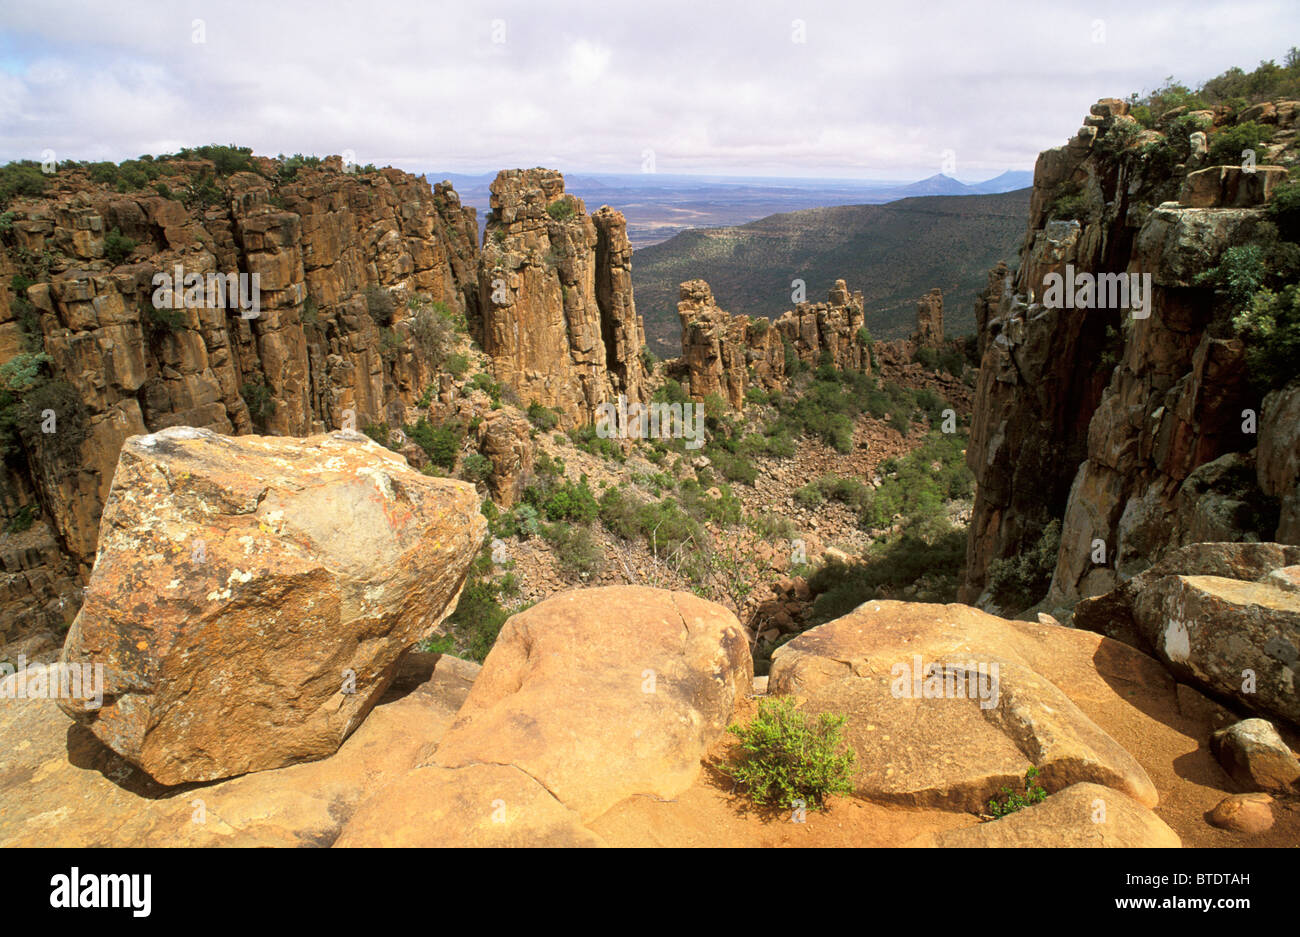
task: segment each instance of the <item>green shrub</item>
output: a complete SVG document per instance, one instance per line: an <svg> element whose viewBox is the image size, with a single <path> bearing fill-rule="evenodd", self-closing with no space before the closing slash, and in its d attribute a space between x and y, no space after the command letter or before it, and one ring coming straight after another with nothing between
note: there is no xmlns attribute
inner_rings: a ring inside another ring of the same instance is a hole
<svg viewBox="0 0 1300 937"><path fill-rule="evenodd" d="M845 615L866 601L905 598L913 601L943 603L955 602L964 571L967 538L962 530L949 530L928 540L918 534L906 531L893 537L874 542L860 561L851 563L828 562L813 572L808 581L811 589L816 595L809 619L810 624L820 624Z"/></svg>
<svg viewBox="0 0 1300 937"><path fill-rule="evenodd" d="M421 416L415 425L403 427L407 437L423 449L433 464L449 472L455 467L459 454L460 446L465 434L465 429L460 423L453 423L446 425L433 426L426 417Z"/></svg>
<svg viewBox="0 0 1300 937"><path fill-rule="evenodd" d="M275 411L276 403L272 396L271 391L260 374L244 383L241 389L241 394L248 409L251 419L261 428L265 428L266 423Z"/></svg>
<svg viewBox="0 0 1300 937"><path fill-rule="evenodd" d="M1262 289L1253 296L1249 308L1234 317L1233 323L1246 344L1247 365L1253 382L1263 391L1280 388L1296 377L1300 355L1300 285L1290 284L1276 292L1270 289Z"/></svg>
<svg viewBox="0 0 1300 937"><path fill-rule="evenodd" d="M567 574L587 578L598 575L604 567L603 549L588 526L570 525L562 522L545 526L542 531L543 536L551 546L562 570Z"/></svg>
<svg viewBox="0 0 1300 937"><path fill-rule="evenodd" d="M812 718L796 710L793 700L786 696L760 701L758 715L746 726L730 725L728 731L740 738L740 751L735 763L725 769L745 789L756 804L788 809L801 800L807 809L820 809L828 795L851 793L851 778L855 755L842 736L847 716L823 712Z"/></svg>
<svg viewBox="0 0 1300 937"><path fill-rule="evenodd" d="M723 448L709 447L706 452L716 470L728 481L737 482L751 486L755 483L757 476L757 469L752 462L743 455L729 452Z"/></svg>
<svg viewBox="0 0 1300 937"><path fill-rule="evenodd" d="M986 580L987 587L994 601L1005 610L1023 611L1039 602L1046 594L1056 567L1060 545L1061 525L1059 520L1054 519L1045 525L1031 547L1014 556L993 560L989 565Z"/></svg>
<svg viewBox="0 0 1300 937"><path fill-rule="evenodd" d="M559 221L563 221L573 216L576 210L571 198L566 196L562 199L548 205L546 210L548 215L554 220Z"/></svg>
<svg viewBox="0 0 1300 937"><path fill-rule="evenodd" d="M1300 241L1300 181L1287 181L1277 186L1267 208L1268 215L1276 226L1280 237L1291 242Z"/></svg>
<svg viewBox="0 0 1300 937"><path fill-rule="evenodd" d="M470 362L466 355L459 353L455 353L448 356L443 364L443 369L455 379L459 379L465 374L469 367Z"/></svg>
<svg viewBox="0 0 1300 937"><path fill-rule="evenodd" d="M239 172L254 172L255 168L252 161L252 149L247 147L238 147L233 144L227 145L210 144L192 148L185 148L180 150L176 156L186 160L199 159L210 160L214 165L216 173L223 176Z"/></svg>
<svg viewBox="0 0 1300 937"><path fill-rule="evenodd" d="M1087 219L1089 206L1087 198L1083 192L1080 183L1070 182L1062 185L1057 189L1057 193L1047 208L1047 220L1077 220L1082 222Z"/></svg>
<svg viewBox="0 0 1300 937"><path fill-rule="evenodd" d="M1113 159L1125 154L1143 132L1143 128L1140 122L1132 123L1125 121L1117 121L1109 126L1098 138L1094 149L1105 157Z"/></svg>
<svg viewBox="0 0 1300 937"><path fill-rule="evenodd" d="M104 255L115 265L121 265L138 244L134 239L124 236L118 228L114 227L104 238Z"/></svg>
<svg viewBox="0 0 1300 937"><path fill-rule="evenodd" d="M556 410L543 406L534 399L529 405L527 411L528 418L537 429L544 432L548 432L554 429L559 423L559 414Z"/></svg>
<svg viewBox="0 0 1300 937"><path fill-rule="evenodd" d="M47 180L38 163L28 160L10 162L0 169L0 209L7 208L12 200L17 197L37 197L43 194L47 185Z"/></svg>
<svg viewBox="0 0 1300 937"><path fill-rule="evenodd" d="M793 497L800 506L808 509L815 508L823 504L826 499L820 485L816 482L811 482L795 490Z"/></svg>
<svg viewBox="0 0 1300 937"><path fill-rule="evenodd" d="M480 372L474 376L469 385L470 389L481 390L488 395L494 409L500 406L502 398L502 387L486 372Z"/></svg>
<svg viewBox="0 0 1300 937"><path fill-rule="evenodd" d="M31 528L38 513L35 505L29 504L22 507L6 525L6 533L15 534L25 532Z"/></svg>
<svg viewBox="0 0 1300 937"><path fill-rule="evenodd" d="M446 621L455 637L461 656L480 662L484 660L498 637L501 628L511 613L500 604L501 584L494 578L495 566L491 560L491 547L486 545L472 565L455 610Z"/></svg>
<svg viewBox="0 0 1300 937"><path fill-rule="evenodd" d="M535 506L548 520L555 521L566 520L586 524L596 519L599 513L599 506L585 480L576 483L565 480L556 483L546 491L537 485L528 486L523 496L526 502Z"/></svg>
<svg viewBox="0 0 1300 937"><path fill-rule="evenodd" d="M1037 767L1031 767L1027 770L1024 781L1025 790L1023 794L1014 791L1009 787L1002 788L1002 800L992 799L987 803L990 814L996 818L1001 818L1029 806L1040 803L1046 799L1047 793L1037 780L1039 773Z"/></svg>
<svg viewBox="0 0 1300 937"><path fill-rule="evenodd" d="M410 330L419 347L426 352L433 367L440 367L455 346L457 337L451 320L432 306L422 305L413 311L410 321Z"/></svg>
<svg viewBox="0 0 1300 937"><path fill-rule="evenodd" d="M187 320L185 310L154 306L151 302L146 308L146 320L149 326L151 340L156 340L162 336L180 331L184 328Z"/></svg>
<svg viewBox="0 0 1300 937"><path fill-rule="evenodd" d="M1220 129L1211 136L1209 143L1208 161L1210 165L1240 165L1243 161L1243 150L1256 151L1265 143L1272 139L1273 129L1250 120L1228 128ZM1257 161L1262 162L1262 154L1256 154Z"/></svg>
<svg viewBox="0 0 1300 937"><path fill-rule="evenodd" d="M461 479L477 484L485 482L491 475L493 470L493 464L490 458L479 453L469 453L463 460L460 472Z"/></svg>
<svg viewBox="0 0 1300 937"><path fill-rule="evenodd" d="M378 423L367 423L362 426L362 432L371 439L380 445L389 448L391 440L391 430L387 422L385 421Z"/></svg>
<svg viewBox="0 0 1300 937"><path fill-rule="evenodd" d="M888 461L881 466L882 482L861 517L862 524L869 528L883 528L892 525L896 515L903 515L905 528L929 527L934 520L942 515L946 501L969 497L973 490L973 479L962 452L966 442L961 435L931 432L922 444L899 460Z"/></svg>

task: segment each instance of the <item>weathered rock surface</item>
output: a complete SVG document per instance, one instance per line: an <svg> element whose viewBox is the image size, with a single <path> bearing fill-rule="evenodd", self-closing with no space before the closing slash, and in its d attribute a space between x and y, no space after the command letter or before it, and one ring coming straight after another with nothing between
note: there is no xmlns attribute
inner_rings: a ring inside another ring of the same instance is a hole
<svg viewBox="0 0 1300 937"><path fill-rule="evenodd" d="M752 663L744 633L731 612L691 595L637 587L612 587L561 593L508 620L456 722L429 761L361 807L345 829L337 845L493 845L595 843L595 838L580 827L623 799L638 793L669 799L689 787L699 773L701 756L725 729L736 700L752 688Z"/></svg>
<svg viewBox="0 0 1300 937"><path fill-rule="evenodd" d="M13 202L13 241L0 246L0 358L6 361L32 341L51 358L50 378L71 388L73 402L58 418L85 427L84 440L64 451L28 445L28 467L11 478L0 505L7 520L26 504L40 502L49 530L67 554L10 570L12 620L0 615L0 632L36 618L41 625L71 622L94 554L102 509L124 439L181 424L228 433L262 432L299 436L383 420L390 405L412 403L436 378L434 356L414 338L405 301L418 293L472 317L477 303L477 222L452 189L394 169L348 172L336 156L285 177L276 161L253 158L254 171L217 175L207 159L162 162L160 181L175 197L145 190L123 194L91 181L83 169L59 170L43 197ZM258 274L261 306L255 318L244 318L233 295L198 307L154 309L155 274L175 275L178 264L184 276ZM382 329L369 312L364 290L375 285L393 296L397 309L390 331L401 343L385 345ZM43 260L24 296L10 295L10 278L32 257ZM125 259L106 256L105 239L114 229L137 243ZM211 197L193 200L202 185Z"/></svg>
<svg viewBox="0 0 1300 937"><path fill-rule="evenodd" d="M1259 488L1266 494L1278 499L1280 504L1280 515L1276 535L1278 541L1286 543L1300 543L1300 380L1266 396L1260 414L1259 444L1256 461Z"/></svg>
<svg viewBox="0 0 1300 937"><path fill-rule="evenodd" d="M105 511L98 555L84 604L67 637L61 661L104 665L107 694L103 708L86 710L69 701L64 708L105 744L163 784L210 780L331 755L383 694L403 653L431 633L452 609L486 527L472 485L417 474L403 459L357 433L342 432L305 439L221 436L208 430L176 427L126 440Z"/></svg>
<svg viewBox="0 0 1300 937"><path fill-rule="evenodd" d="M1204 113L1204 131L1193 135L1189 162L1171 167L1131 159L1131 149L1163 139L1162 131L1138 132L1124 102L1099 101L1074 140L1039 157L1021 266L1009 281L1004 269L990 272L990 288L977 302L982 362L968 459L978 488L969 535L963 600L990 605L986 577L990 562L1031 549L1050 520L1062 521L1061 546L1047 605L1059 608L1108 591L1180 546L1206 540L1297 542L1297 518L1294 400L1284 391L1261 401L1248 380L1244 346L1223 326L1224 314L1213 285L1201 278L1231 248L1254 238L1280 173L1262 165L1254 176L1234 167L1205 167L1206 140L1242 117L1223 109ZM1114 301L1077 309L1046 308L1044 301L1049 275L1074 273L1150 277L1151 289L1135 314ZM1295 147L1289 131L1268 159ZM1282 522L1260 491L1283 502ZM1259 415L1258 435L1246 411Z"/></svg>
<svg viewBox="0 0 1300 937"><path fill-rule="evenodd" d="M630 402L646 399L645 379L640 356L644 330L635 310L630 272L631 251L623 215L606 205L589 218L582 200L564 192L564 179L558 171L539 169L501 171L490 187L491 204L479 266L479 304L483 319L477 325L484 351L492 358L496 378L513 389L524 407L533 401L559 411L562 426L567 428L592 422L598 405L623 393Z"/></svg>
<svg viewBox="0 0 1300 937"><path fill-rule="evenodd" d="M1272 808L1273 799L1269 795L1261 793L1236 794L1223 799L1209 814L1207 818L1209 823L1222 829L1249 834L1263 833L1272 828L1275 821Z"/></svg>
<svg viewBox="0 0 1300 937"><path fill-rule="evenodd" d="M1156 789L1135 759L1080 710L1068 693L1088 693L1099 678L1092 657L1096 642L1059 626L1006 621L962 605L932 605L884 601L867 603L848 615L804 633L774 652L768 692L803 699L806 709L848 714L847 737L857 753L854 786L862 796L918 806L938 806L979 812L1004 786L1018 789L1028 768L1036 766L1049 793L1086 780L1122 790L1147 807L1157 804ZM1133 667L1156 664L1131 651ZM950 680L945 686L930 674L932 666ZM997 679L973 683L979 672Z"/></svg>
<svg viewBox="0 0 1300 937"><path fill-rule="evenodd" d="M681 321L683 355L681 361L690 395L698 401L716 393L734 409L742 409L746 391L751 385L770 391L782 389L786 382L785 348L787 344L801 361L813 367L825 361L840 369L869 370L870 355L859 336L864 320L862 293L850 293L844 281L837 280L825 303L800 303L771 323L765 318L730 314L718 306L706 281L694 280L681 283L678 310Z"/></svg>
<svg viewBox="0 0 1300 937"><path fill-rule="evenodd" d="M936 347L942 344L944 336L943 327L943 297L941 289L935 287L919 300L917 306L917 331L914 339L918 345L924 347Z"/></svg>
<svg viewBox="0 0 1300 937"><path fill-rule="evenodd" d="M337 752L328 758L203 785L163 788L62 713L52 700L7 698L0 690L0 735L11 741L0 748L0 847L97 847L172 846L297 847L330 845L356 806L379 786L398 778L424 758L456 716L479 669L478 665L451 657L411 654L404 660L390 690Z"/></svg>
<svg viewBox="0 0 1300 937"><path fill-rule="evenodd" d="M1264 719L1254 718L1245 720L1215 732L1211 741L1211 747L1221 764L1232 778L1252 791L1264 791L1292 793L1300 776L1300 763L1273 726Z"/></svg>
<svg viewBox="0 0 1300 937"><path fill-rule="evenodd" d="M1182 845L1179 836L1151 810L1115 789L1091 783L1078 783L1050 796L1042 803L1028 807L994 821L926 836L912 842L911 846L950 848L1178 848Z"/></svg>
<svg viewBox="0 0 1300 937"><path fill-rule="evenodd" d="M1109 593L1080 602L1074 612L1073 625L1120 637L1150 651L1182 680L1234 701L1250 710L1265 712L1300 724L1300 700L1296 693L1296 674L1300 653L1300 594L1278 583L1272 573L1300 563L1300 547L1268 543L1194 544L1173 553Z"/></svg>

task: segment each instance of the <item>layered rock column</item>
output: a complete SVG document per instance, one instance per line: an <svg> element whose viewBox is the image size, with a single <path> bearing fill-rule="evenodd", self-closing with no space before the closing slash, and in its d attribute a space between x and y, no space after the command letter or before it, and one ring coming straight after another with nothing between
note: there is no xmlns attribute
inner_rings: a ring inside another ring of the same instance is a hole
<svg viewBox="0 0 1300 937"><path fill-rule="evenodd" d="M943 328L943 298L941 289L935 287L917 302L917 332L915 338L918 346L934 348L942 344L944 335Z"/></svg>
<svg viewBox="0 0 1300 937"><path fill-rule="evenodd" d="M753 384L771 392L785 386L785 350L788 345L798 359L812 367L825 362L839 369L868 370L870 365L869 355L859 335L864 322L862 292L850 293L844 281L837 280L825 303L802 303L772 322L762 317L733 316L718 306L706 281L694 280L681 284L678 310L682 327L683 362L691 395L698 400L717 393L734 409L741 409L747 388Z"/></svg>
<svg viewBox="0 0 1300 937"><path fill-rule="evenodd" d="M645 399L645 382L640 357L643 329L634 307L630 272L631 252L622 215L606 206L589 218L582 200L566 193L560 172L538 169L502 171L491 185L491 205L479 269L480 327L483 350L492 358L496 379L514 389L524 407L533 402L559 410L562 427L571 427L592 422L598 405L622 393L632 402Z"/></svg>

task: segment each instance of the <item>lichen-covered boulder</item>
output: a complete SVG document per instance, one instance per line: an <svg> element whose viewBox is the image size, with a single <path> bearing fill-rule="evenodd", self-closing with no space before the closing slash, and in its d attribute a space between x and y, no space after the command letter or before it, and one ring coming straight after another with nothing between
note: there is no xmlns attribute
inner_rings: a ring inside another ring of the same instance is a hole
<svg viewBox="0 0 1300 937"><path fill-rule="evenodd" d="M96 562L81 611L70 629L61 657L63 663L103 664L104 701L97 709L69 699L60 704L103 742L163 784L211 780L331 755L364 718L389 683L402 656L450 614L486 528L473 486L417 474L399 457L356 432L340 432L303 439L224 435L187 427L127 439L104 512Z"/></svg>

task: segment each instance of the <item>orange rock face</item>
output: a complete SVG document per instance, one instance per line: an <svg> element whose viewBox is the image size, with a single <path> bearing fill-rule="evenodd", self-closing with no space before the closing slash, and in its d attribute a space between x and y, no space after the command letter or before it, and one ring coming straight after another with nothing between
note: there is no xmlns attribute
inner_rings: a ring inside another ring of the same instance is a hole
<svg viewBox="0 0 1300 937"><path fill-rule="evenodd" d="M631 251L622 214L606 206L589 217L582 200L565 193L563 177L554 170L538 169L502 171L491 185L491 207L479 268L482 346L492 360L497 379L513 389L524 407L534 401L559 411L561 426L567 428L592 422L598 405L623 393L629 402L645 400L644 375L640 358L644 330L635 310L631 281Z"/></svg>
<svg viewBox="0 0 1300 937"><path fill-rule="evenodd" d="M200 426L224 433L302 435L384 421L391 407L413 403L436 378L434 361L413 335L405 302L416 293L445 304L453 313L472 315L476 301L477 222L449 185L435 185L395 169L346 173L337 157L286 178L275 161L255 159L249 171L214 178L212 164L203 160L167 162L161 183L171 194L118 193L75 170L59 172L43 197L14 202L12 245L0 247L0 268L13 272L23 256L43 257L48 265L21 296L10 295L8 271L0 282L0 360L8 360L33 339L51 359L48 372L80 402L86 438L60 459L33 452L31 470L17 473L2 506L7 517L25 503L40 502L49 536L66 546L68 563L84 577L94 556L100 517L124 439L175 425ZM155 309L155 275L175 275L178 264L185 275L258 275L258 315L246 319L232 296L219 305ZM51 562L29 572L0 616L0 640L35 616L49 618L51 582L56 582L71 613L78 605L61 563ZM386 345L382 328L368 312L367 286L390 292L397 308ZM125 257L109 256L108 236L115 230L136 244ZM189 191L206 178L210 194L200 201ZM19 319L20 303L30 309L29 326Z"/></svg>
<svg viewBox="0 0 1300 937"><path fill-rule="evenodd" d="M800 361L814 367L825 361L840 369L868 370L871 359L858 334L864 322L862 293L850 293L844 281L837 280L826 303L801 303L772 322L762 317L734 316L719 308L706 281L692 280L681 284L678 308L682 329L682 363L691 396L699 400L716 393L734 409L741 409L749 385L770 391L782 388L786 382L785 351L787 344Z"/></svg>
<svg viewBox="0 0 1300 937"><path fill-rule="evenodd" d="M206 781L331 755L381 696L403 654L449 615L486 528L472 485L417 474L402 459L355 432L301 439L220 436L207 430L178 427L126 441L106 507L98 557L82 608L68 634L61 661L104 665L104 703L99 709L64 700L63 707L108 746L163 784Z"/></svg>

